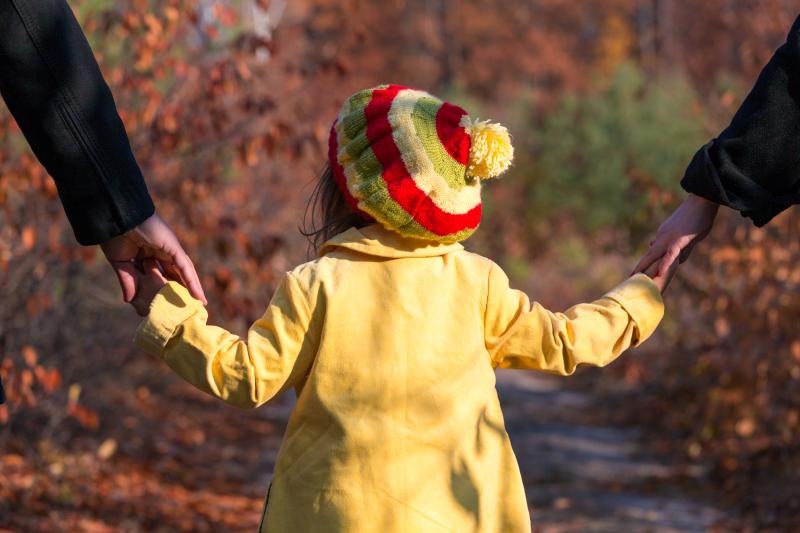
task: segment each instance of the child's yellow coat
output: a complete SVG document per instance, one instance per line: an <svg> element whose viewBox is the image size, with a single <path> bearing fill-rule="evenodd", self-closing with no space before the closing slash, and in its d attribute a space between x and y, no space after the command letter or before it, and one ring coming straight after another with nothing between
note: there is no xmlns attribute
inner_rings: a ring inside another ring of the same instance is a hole
<svg viewBox="0 0 800 533"><path fill-rule="evenodd" d="M551 313L510 287L503 271L488 259L463 250L461 244L437 245L408 240L373 225L362 230L350 229L324 246L321 258L298 267L284 277L264 315L243 339L208 324L206 310L179 285L171 282L155 298L149 316L138 330L137 343L149 352L162 356L169 366L196 387L239 407L255 407L293 386L299 395L278 457L261 531L276 533L319 532L529 532L530 519L522 481L505 427L495 387L494 368L525 368L569 375L579 363L603 366L650 335L662 317L663 307L658 288L645 275L634 276L592 304L580 304L563 313Z"/></svg>

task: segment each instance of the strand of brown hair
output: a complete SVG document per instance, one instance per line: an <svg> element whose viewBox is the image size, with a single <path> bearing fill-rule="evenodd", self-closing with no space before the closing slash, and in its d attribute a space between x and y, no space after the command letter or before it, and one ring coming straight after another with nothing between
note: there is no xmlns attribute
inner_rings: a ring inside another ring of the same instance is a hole
<svg viewBox="0 0 800 533"><path fill-rule="evenodd" d="M317 252L324 243L334 236L352 227L360 228L368 224L365 219L352 210L335 181L330 165L326 164L318 179L306 205L302 226L299 231L309 240L309 251Z"/></svg>

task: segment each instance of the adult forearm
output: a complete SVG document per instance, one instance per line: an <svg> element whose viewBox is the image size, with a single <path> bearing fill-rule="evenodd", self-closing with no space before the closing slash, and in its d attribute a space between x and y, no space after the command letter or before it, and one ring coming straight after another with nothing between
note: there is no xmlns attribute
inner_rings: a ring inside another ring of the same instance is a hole
<svg viewBox="0 0 800 533"><path fill-rule="evenodd" d="M79 242L83 244L95 244L106 241L136 226L153 214L154 208L140 170L132 153L124 126L117 112L113 97L102 75L79 25L66 2L62 0L0 0L0 19L4 28L0 35L0 92L36 155L54 179L67 214Z"/></svg>

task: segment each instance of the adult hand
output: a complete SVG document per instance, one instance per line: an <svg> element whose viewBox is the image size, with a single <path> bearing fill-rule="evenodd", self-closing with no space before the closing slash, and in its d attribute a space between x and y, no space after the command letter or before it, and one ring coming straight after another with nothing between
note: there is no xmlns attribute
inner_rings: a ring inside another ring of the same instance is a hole
<svg viewBox="0 0 800 533"><path fill-rule="evenodd" d="M693 194L689 195L685 200L660 227L648 251L635 267L634 273L647 271L655 262L659 261L656 276L662 276L668 273L676 260L682 263L687 259L695 245L708 235L713 225L719 206L718 204L711 202Z"/></svg>
<svg viewBox="0 0 800 533"><path fill-rule="evenodd" d="M205 296L193 263L183 249L176 236L170 228L158 215L154 214L138 226L129 231L102 244L101 249L117 275L125 302L131 302L135 297L138 287L139 277L137 273L135 261L149 258L156 259L169 276L187 287L192 296L207 304Z"/></svg>

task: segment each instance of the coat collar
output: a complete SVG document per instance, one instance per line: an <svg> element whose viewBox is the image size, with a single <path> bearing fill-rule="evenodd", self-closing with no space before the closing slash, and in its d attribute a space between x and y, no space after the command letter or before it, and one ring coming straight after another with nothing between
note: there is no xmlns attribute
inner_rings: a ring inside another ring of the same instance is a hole
<svg viewBox="0 0 800 533"><path fill-rule="evenodd" d="M339 248L351 250L368 255L389 258L420 257L429 257L440 256L454 251L463 250L461 243L443 244L404 237L394 232L385 229L379 224L374 224L358 229L353 227L333 237L322 246L319 251L320 256L330 253Z"/></svg>

